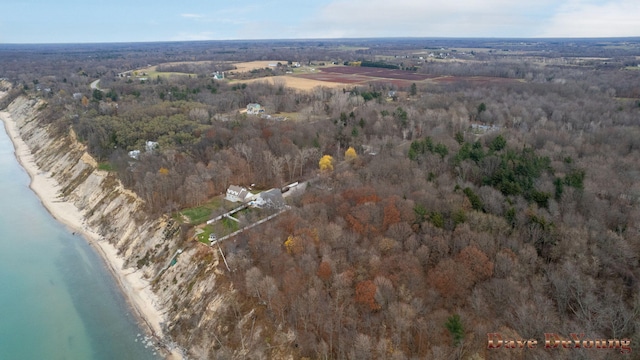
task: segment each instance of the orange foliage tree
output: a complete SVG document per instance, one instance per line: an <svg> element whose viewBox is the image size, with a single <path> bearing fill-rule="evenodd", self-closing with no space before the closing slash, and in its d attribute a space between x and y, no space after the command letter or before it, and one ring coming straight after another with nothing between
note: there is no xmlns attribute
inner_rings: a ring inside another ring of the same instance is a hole
<svg viewBox="0 0 640 360"><path fill-rule="evenodd" d="M466 246L456 257L456 262L457 262L470 271L473 276L473 281L474 283L488 279L493 275L494 264L489 259L483 252L474 246Z"/></svg>
<svg viewBox="0 0 640 360"><path fill-rule="evenodd" d="M317 275L322 281L327 282L331 279L332 271L330 264L326 261L322 261L319 266L318 268Z"/></svg>
<svg viewBox="0 0 640 360"><path fill-rule="evenodd" d="M383 230L386 231L390 225L400 222L400 213L396 206L393 202L390 202L384 207L383 212L384 215L383 220Z"/></svg>
<svg viewBox="0 0 640 360"><path fill-rule="evenodd" d="M429 284L438 290L445 299L445 300L454 301L465 299L468 294L470 289L474 282L474 275L466 268L458 265L453 259L448 258L439 262L434 269L429 272L427 279Z"/></svg>
<svg viewBox="0 0 640 360"><path fill-rule="evenodd" d="M355 298L356 303L362 304L370 310L375 311L380 309L380 305L376 302L375 297L377 288L374 282L370 280L365 280L367 281L362 281L356 284Z"/></svg>
<svg viewBox="0 0 640 360"><path fill-rule="evenodd" d="M290 235L284 243L284 245L287 251L287 253L292 254L297 254L295 255L302 253L303 249L304 249L303 246L302 241L299 237L291 235Z"/></svg>
<svg viewBox="0 0 640 360"><path fill-rule="evenodd" d="M369 203L360 205L351 208L349 212L344 218L354 231L362 235L373 235L379 233L380 209L374 204Z"/></svg>
<svg viewBox="0 0 640 360"><path fill-rule="evenodd" d="M343 199L349 201L353 205L357 205L366 203L371 202L376 203L380 201L380 197L376 193L375 189L371 187L358 187L345 190L341 195Z"/></svg>

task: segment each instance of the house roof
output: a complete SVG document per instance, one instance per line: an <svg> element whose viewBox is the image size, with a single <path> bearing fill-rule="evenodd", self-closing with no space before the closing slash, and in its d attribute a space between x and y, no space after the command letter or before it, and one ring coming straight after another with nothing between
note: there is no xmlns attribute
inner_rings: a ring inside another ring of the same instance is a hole
<svg viewBox="0 0 640 360"><path fill-rule="evenodd" d="M248 190L243 187L238 186L234 185L230 185L228 189L227 190L227 195L230 195L236 197L242 201L247 201L248 198L251 194Z"/></svg>
<svg viewBox="0 0 640 360"><path fill-rule="evenodd" d="M260 203L264 203L264 205L261 204L261 206L276 208L281 208L285 206L285 201L283 197L280 189L270 189L259 194L259 198L263 201L257 201Z"/></svg>

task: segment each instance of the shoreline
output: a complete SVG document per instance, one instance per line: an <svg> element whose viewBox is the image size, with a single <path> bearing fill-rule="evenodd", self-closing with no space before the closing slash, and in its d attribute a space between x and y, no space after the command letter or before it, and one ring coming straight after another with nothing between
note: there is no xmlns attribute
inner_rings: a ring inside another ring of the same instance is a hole
<svg viewBox="0 0 640 360"><path fill-rule="evenodd" d="M48 174L40 170L28 146L20 136L16 123L8 111L0 111L0 120L4 125L5 130L14 147L14 155L22 168L26 171L30 179L29 187L36 195L44 207L54 218L76 234L80 234L102 259L114 279L142 329L154 338L160 352L169 360L185 359L182 353L177 347L170 345L162 332L162 323L166 320L158 304L157 297L151 290L149 281L143 278L142 272L134 268L123 268L124 260L117 253L117 249L99 234L88 227L82 214L72 202L61 200L59 195L61 190L58 182Z"/></svg>

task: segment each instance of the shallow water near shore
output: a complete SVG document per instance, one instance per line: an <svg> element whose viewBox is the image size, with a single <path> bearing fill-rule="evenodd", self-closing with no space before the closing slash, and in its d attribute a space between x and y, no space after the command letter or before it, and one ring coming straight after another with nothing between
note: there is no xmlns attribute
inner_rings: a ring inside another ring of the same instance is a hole
<svg viewBox="0 0 640 360"><path fill-rule="evenodd" d="M0 121L0 226L0 359L160 359L151 345L146 349L143 333L116 283L102 260L82 237L73 234L49 214L29 187L29 178L14 156L14 149Z"/></svg>

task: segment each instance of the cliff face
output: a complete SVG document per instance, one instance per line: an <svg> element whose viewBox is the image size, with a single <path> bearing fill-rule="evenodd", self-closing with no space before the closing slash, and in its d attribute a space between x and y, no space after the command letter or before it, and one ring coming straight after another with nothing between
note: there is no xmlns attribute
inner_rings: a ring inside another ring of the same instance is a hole
<svg viewBox="0 0 640 360"><path fill-rule="evenodd" d="M76 140L73 131L55 137L40 109L46 106L45 102L21 96L12 102L6 109L16 124L17 131L30 150L39 169L57 181L60 186L59 200L69 202L79 209L84 219L85 230L95 232L112 245L123 262L125 277L135 269L147 283L146 289L126 289L127 284L121 284L136 308L136 292L153 289L151 303L163 315L159 326L155 327L147 321L150 328L169 349L176 344L186 350L189 357L201 359L224 354L233 357L241 357L245 355L233 351L225 345L224 335L234 331L236 320L241 323L245 316L232 307L234 290L218 284L218 253L203 244L187 240L180 226L168 217L151 217L146 214L144 204L134 193L123 188L115 174L100 170L95 160L85 151L85 147ZM138 312L143 319L147 318L138 303ZM169 265L175 256L175 264ZM111 261L111 266L118 266Z"/></svg>
<svg viewBox="0 0 640 360"><path fill-rule="evenodd" d="M40 171L47 173L58 182L60 189L59 200L73 203L81 212L85 219L87 228L95 230L118 249L118 253L125 259L125 265L128 267L142 254L152 251L156 245L163 245L166 241L162 236L162 228L167 225L160 219L147 219L144 215L142 202L132 193L123 188L111 173L98 170L96 162L73 137L73 131L69 135L55 138L49 135L48 128L39 116L38 109L47 105L43 102L21 97L10 104L7 109L15 122L20 135L29 148ZM141 267L146 276L150 276L154 268L150 267Z"/></svg>

